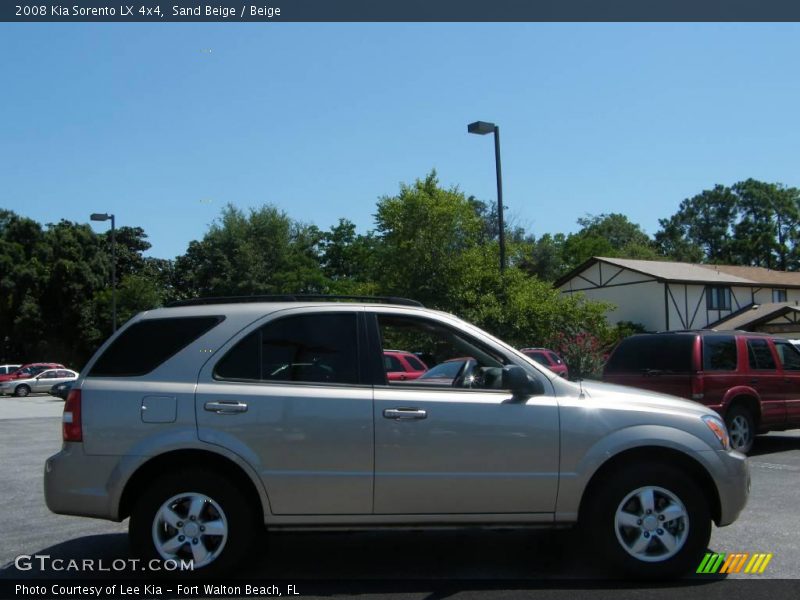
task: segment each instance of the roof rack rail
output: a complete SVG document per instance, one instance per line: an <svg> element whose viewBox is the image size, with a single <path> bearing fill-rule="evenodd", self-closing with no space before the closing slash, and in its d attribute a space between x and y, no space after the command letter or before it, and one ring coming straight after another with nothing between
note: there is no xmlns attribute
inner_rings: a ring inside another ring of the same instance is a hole
<svg viewBox="0 0 800 600"><path fill-rule="evenodd" d="M193 306L203 305L229 303L281 302L308 301L345 301L370 302L419 307L425 306L418 301L401 297L387 296L332 295L318 294L283 294L281 295L267 295L204 297L173 301L165 306L170 307Z"/></svg>

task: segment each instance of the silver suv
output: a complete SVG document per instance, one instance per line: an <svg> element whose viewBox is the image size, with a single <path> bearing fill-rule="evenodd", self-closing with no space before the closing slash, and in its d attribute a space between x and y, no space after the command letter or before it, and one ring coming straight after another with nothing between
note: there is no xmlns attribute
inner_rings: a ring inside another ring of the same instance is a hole
<svg viewBox="0 0 800 600"><path fill-rule="evenodd" d="M120 520L129 517L133 551L145 558L194 560L195 569L223 571L249 556L260 528L514 525L551 527L577 524L586 530L594 552L620 571L641 576L674 576L696 567L709 541L712 520L721 527L734 521L745 505L750 485L746 457L730 449L726 428L716 413L694 402L629 388L565 381L504 342L455 317L396 298L337 300L297 296L247 299L200 299L139 314L103 345L87 365L64 404L63 449L45 462L45 491L48 508L57 513ZM383 358L384 347L424 355L427 367L462 358L458 372L445 381L389 381Z"/></svg>

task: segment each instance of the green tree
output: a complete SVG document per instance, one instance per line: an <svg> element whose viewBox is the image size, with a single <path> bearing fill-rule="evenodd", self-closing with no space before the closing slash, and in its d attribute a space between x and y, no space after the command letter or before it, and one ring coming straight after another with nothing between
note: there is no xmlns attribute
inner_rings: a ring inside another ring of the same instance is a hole
<svg viewBox="0 0 800 600"><path fill-rule="evenodd" d="M798 236L800 221L800 191L777 184L748 179L730 187L718 185L682 202L677 212L667 219L660 219L661 230L656 234L657 244L663 254L677 260L765 267L796 271L800 266L800 246Z"/></svg>
<svg viewBox="0 0 800 600"><path fill-rule="evenodd" d="M451 291L457 287L465 264L466 252L479 244L483 230L483 221L463 194L456 189L444 189L439 187L435 171L411 185L402 184L399 195L379 199L375 218L377 233L376 259L380 267L376 275L376 282L385 293L414 297L429 305L440 306L447 304Z"/></svg>
<svg viewBox="0 0 800 600"><path fill-rule="evenodd" d="M317 252L322 235L318 228L296 222L283 212L272 206L264 206L247 214L229 204L222 212L220 219L212 225L201 241L191 241L186 254L176 259L175 272L176 294L181 297L296 293L319 293L326 289L327 283L320 266Z"/></svg>
<svg viewBox="0 0 800 600"><path fill-rule="evenodd" d="M735 263L784 270L797 268L798 225L800 225L800 212L798 205L800 194L796 189L749 179L734 185L732 189L736 196L739 219L733 228L732 248Z"/></svg>
<svg viewBox="0 0 800 600"><path fill-rule="evenodd" d="M566 240L565 234L559 233L552 235L548 233L535 240L530 246L528 254L521 263L521 267L530 274L535 276L544 281L553 282L568 270L567 266L564 261L564 247Z"/></svg>
<svg viewBox="0 0 800 600"><path fill-rule="evenodd" d="M508 246L509 266L501 276L499 268L499 250L497 242L484 234L484 221L470 200L458 190L440 188L434 172L410 185L402 185L398 196L382 198L378 204L377 221L378 290L382 293L417 298L428 306L452 312L515 345L548 345L560 331L570 328L604 336L608 327L604 316L607 305L586 301L579 297L564 297L548 283L530 275L519 265L519 258L531 249L525 242L511 240Z"/></svg>
<svg viewBox="0 0 800 600"><path fill-rule="evenodd" d="M600 256L654 260L659 258L652 240L638 225L630 222L626 216L618 213L591 215L577 219L581 228L578 232L567 237L563 246L563 261L568 268L574 268L594 256Z"/></svg>
<svg viewBox="0 0 800 600"><path fill-rule="evenodd" d="M361 235L356 232L355 224L346 219L340 219L338 223L322 234L320 245L320 258L323 274L328 279L331 292L339 294L368 294L374 291L372 280L376 271L376 262L374 258L377 239L371 234Z"/></svg>

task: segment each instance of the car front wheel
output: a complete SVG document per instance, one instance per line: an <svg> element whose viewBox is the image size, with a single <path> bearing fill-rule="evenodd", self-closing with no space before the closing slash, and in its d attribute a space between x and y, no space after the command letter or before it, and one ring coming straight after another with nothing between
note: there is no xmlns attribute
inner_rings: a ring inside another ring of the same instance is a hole
<svg viewBox="0 0 800 600"><path fill-rule="evenodd" d="M25 397L30 394L31 390L28 386L23 384L16 387L14 393L15 396L20 397Z"/></svg>
<svg viewBox="0 0 800 600"><path fill-rule="evenodd" d="M711 530L711 521L708 504L699 487L684 473L665 463L643 463L626 466L589 491L594 497L588 498L581 516L582 525L588 529L598 554L614 569L630 576L649 578L674 577L696 568L707 547Z"/></svg>
<svg viewBox="0 0 800 600"><path fill-rule="evenodd" d="M160 478L154 481L141 496L131 514L129 533L134 552L145 560L158 559L192 565L191 570L206 573L223 573L242 563L251 549L258 526L257 513L242 490L226 477L216 473L191 470Z"/></svg>

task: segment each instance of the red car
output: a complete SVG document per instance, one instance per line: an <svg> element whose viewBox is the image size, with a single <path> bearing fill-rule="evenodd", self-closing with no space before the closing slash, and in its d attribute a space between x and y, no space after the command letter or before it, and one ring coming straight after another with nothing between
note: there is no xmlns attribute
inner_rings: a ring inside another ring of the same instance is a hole
<svg viewBox="0 0 800 600"><path fill-rule="evenodd" d="M418 378L429 369L417 356L409 352L400 350L384 350L384 366L389 381L396 381L413 380Z"/></svg>
<svg viewBox="0 0 800 600"><path fill-rule="evenodd" d="M746 453L751 449L756 434L774 430L783 430L800 427L800 353L789 341L763 334L737 331L683 331L633 335L621 341L609 358L603 371L603 381L637 387L695 400L717 411L725 420L733 449Z"/></svg>
<svg viewBox="0 0 800 600"><path fill-rule="evenodd" d="M568 378L569 373L567 364L554 351L544 348L524 348L519 351L546 367L553 372L565 378Z"/></svg>
<svg viewBox="0 0 800 600"><path fill-rule="evenodd" d="M6 375L0 375L0 381L9 381L15 379L26 378L33 377L43 371L49 369L64 369L65 365L58 363L29 363L23 365L14 371Z"/></svg>

